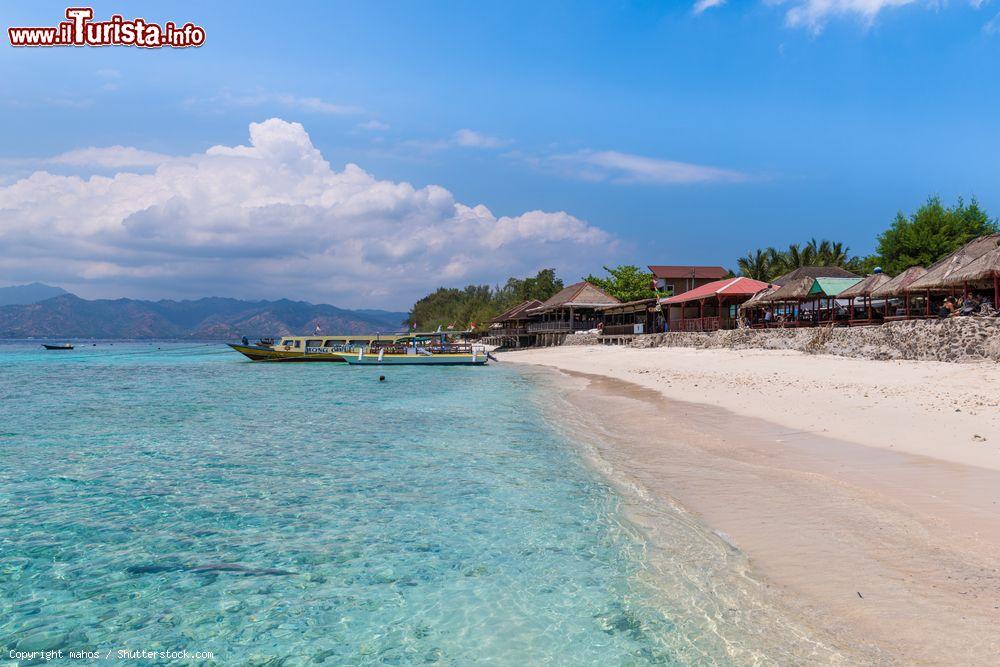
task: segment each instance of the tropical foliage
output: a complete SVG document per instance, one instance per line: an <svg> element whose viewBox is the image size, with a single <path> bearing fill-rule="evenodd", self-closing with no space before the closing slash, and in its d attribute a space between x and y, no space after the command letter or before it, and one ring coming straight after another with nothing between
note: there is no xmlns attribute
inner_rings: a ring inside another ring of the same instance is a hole
<svg viewBox="0 0 1000 667"><path fill-rule="evenodd" d="M850 255L850 250L845 244L824 239L818 242L815 238L804 244L791 244L784 251L771 247L753 250L737 260L740 275L763 281L769 281L783 274L803 266L835 266L854 271L862 270L867 260Z"/></svg>
<svg viewBox="0 0 1000 667"><path fill-rule="evenodd" d="M522 279L510 278L503 286L491 287L487 285L470 285L462 289L454 288L441 288L417 301L410 312L406 323L421 330L433 330L440 326L444 328L451 326L459 330L471 327L480 330L488 328L490 319L525 300L536 299L544 301L563 288L563 282L556 277L554 269L543 269L533 277Z"/></svg>
<svg viewBox="0 0 1000 667"><path fill-rule="evenodd" d="M652 286L654 277L652 273L647 272L634 265L621 265L613 268L603 267L604 271L608 273L609 277L603 278L592 275L588 275L584 280L599 287L622 302L626 302L655 297L655 293Z"/></svg>
<svg viewBox="0 0 1000 667"><path fill-rule="evenodd" d="M974 198L966 205L961 197L953 207L945 207L939 197L930 197L924 205L908 217L899 211L890 228L878 237L877 254L884 270L894 275L913 265L929 266L973 239L997 231L997 223L989 217Z"/></svg>

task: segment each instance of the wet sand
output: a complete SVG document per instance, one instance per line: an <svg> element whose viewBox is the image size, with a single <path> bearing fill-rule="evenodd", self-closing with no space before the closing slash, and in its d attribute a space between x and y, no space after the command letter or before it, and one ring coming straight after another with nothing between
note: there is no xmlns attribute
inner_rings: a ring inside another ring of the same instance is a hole
<svg viewBox="0 0 1000 667"><path fill-rule="evenodd" d="M940 443L915 442L899 448L855 443L801 426L857 418L845 404L824 398L823 385L807 390L814 360L829 365L830 359L800 355L792 360L797 371L782 368L798 391L794 417L781 412L790 408L770 402L766 385L750 401L761 416L782 415L780 423L710 404L667 398L656 384L678 383L682 371L690 384L698 380L688 368L672 374L662 350L596 349L565 348L505 354L501 360L558 368L557 387L576 412L576 428L586 430L603 465L651 501L683 506L748 556L751 571L766 584L765 594L847 662L902 664L996 664L1000 639L1000 470L965 463L959 426L939 417L956 434L942 451ZM727 373L752 379L751 369L769 356L756 355L746 369L721 351L698 351L696 366L712 369L723 359L729 364ZM907 366L906 362L862 362L877 366L871 377L906 383L895 371L936 374L942 369ZM882 410L910 410L909 424L918 423L927 415L904 390L885 400ZM856 373L843 381L862 383L861 391L892 396L885 387ZM612 372L589 372L602 365L643 378L645 386L623 380ZM951 366L946 370L989 378L992 368ZM910 451L955 452L951 461ZM788 353L777 352L778 366L790 359ZM834 661L826 653L816 656L816 662ZM982 391L984 387L969 383L966 392ZM854 393L841 391L850 407ZM640 366L643 354L650 355L651 364ZM959 396L964 405L977 399Z"/></svg>

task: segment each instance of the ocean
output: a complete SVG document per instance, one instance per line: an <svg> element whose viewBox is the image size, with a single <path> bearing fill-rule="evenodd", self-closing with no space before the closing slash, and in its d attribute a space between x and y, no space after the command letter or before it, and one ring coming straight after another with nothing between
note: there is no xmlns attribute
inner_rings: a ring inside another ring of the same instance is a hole
<svg viewBox="0 0 1000 667"><path fill-rule="evenodd" d="M119 650L164 652L156 662L209 662L263 664L471 664L523 665L716 664L767 661L765 653L741 646L722 617L728 612L715 587L695 580L698 552L685 548L675 568L624 511L625 499L588 463L585 450L546 411L552 399L544 384L502 363L483 368L371 368L334 364L251 363L219 344L126 342L81 344L73 351L44 351L36 342L0 343L0 646L5 660L11 651L95 651L114 660ZM688 520L678 523L672 540L691 540Z"/></svg>

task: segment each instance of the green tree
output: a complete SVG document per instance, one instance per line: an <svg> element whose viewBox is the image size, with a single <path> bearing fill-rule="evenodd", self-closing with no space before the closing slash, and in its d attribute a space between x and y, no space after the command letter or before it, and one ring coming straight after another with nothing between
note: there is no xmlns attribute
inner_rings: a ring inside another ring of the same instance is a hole
<svg viewBox="0 0 1000 667"><path fill-rule="evenodd" d="M891 274L896 274L911 266L918 265L929 266L976 237L997 232L997 220L991 220L974 197L967 206L961 197L953 207L945 207L938 196L932 196L914 213L907 217L900 211L890 227L878 237L877 254L883 269Z"/></svg>
<svg viewBox="0 0 1000 667"><path fill-rule="evenodd" d="M639 267L632 265L621 265L613 268L603 267L610 277L602 278L592 275L588 275L585 280L599 287L609 294L623 302L655 297L656 295L652 285L654 277L652 273L642 271Z"/></svg>
<svg viewBox="0 0 1000 667"><path fill-rule="evenodd" d="M751 278L756 280L767 281L771 279L772 275L772 260L771 256L767 250L757 249L748 253L737 260L739 275Z"/></svg>
<svg viewBox="0 0 1000 667"><path fill-rule="evenodd" d="M416 302L409 313L407 324L423 331L428 331L451 326L460 331L473 324L478 331L488 328L490 319L525 300L536 299L544 301L563 288L563 282L556 277L554 269L543 269L534 276L524 279L510 278L503 287L492 288L487 285L470 285L462 289L441 287Z"/></svg>

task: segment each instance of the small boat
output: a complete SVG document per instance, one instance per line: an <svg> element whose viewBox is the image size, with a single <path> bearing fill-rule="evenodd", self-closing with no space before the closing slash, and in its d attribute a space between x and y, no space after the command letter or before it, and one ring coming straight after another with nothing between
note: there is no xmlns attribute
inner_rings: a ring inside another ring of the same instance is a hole
<svg viewBox="0 0 1000 667"><path fill-rule="evenodd" d="M354 353L358 350L379 342L392 343L406 334L373 334L369 335L326 336L285 336L277 338L262 338L252 345L245 337L241 343L228 343L230 347L253 361L271 361L331 362L344 363L341 353Z"/></svg>
<svg viewBox="0 0 1000 667"><path fill-rule="evenodd" d="M74 345L67 343L62 344L43 344L43 347L47 350L74 350Z"/></svg>
<svg viewBox="0 0 1000 667"><path fill-rule="evenodd" d="M446 365L484 366L493 357L477 345L449 340L449 333L435 332L430 334L415 334L400 338L391 343L376 342L364 349L360 349L355 353L338 353L349 365L372 365L376 366L407 365L439 366Z"/></svg>

